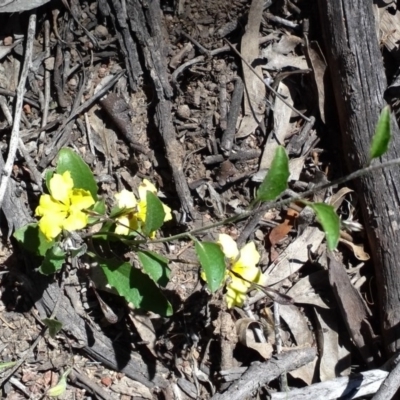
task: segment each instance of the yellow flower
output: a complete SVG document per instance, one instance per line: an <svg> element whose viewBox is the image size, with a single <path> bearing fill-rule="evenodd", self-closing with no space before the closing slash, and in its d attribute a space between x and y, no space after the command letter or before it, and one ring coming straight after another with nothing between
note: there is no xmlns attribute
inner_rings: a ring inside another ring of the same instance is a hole
<svg viewBox="0 0 400 400"><path fill-rule="evenodd" d="M125 189L115 195L117 202L117 206L120 208L133 209L137 210L122 215L116 219L119 223L114 232L121 235L128 235L130 231L137 230L145 225L146 220L147 202L146 198L147 194L147 190L157 195L157 189L153 184L146 179L144 179L138 188L139 196L139 200L137 200L134 194ZM171 220L172 216L171 209L163 203L163 208L165 213L164 222ZM155 232L151 232L150 238L155 238Z"/></svg>
<svg viewBox="0 0 400 400"><path fill-rule="evenodd" d="M136 198L133 193L125 189L115 195L117 202L117 206L121 209L128 209L132 210L127 214L123 214L117 218L116 217L117 224L115 229L115 233L121 235L129 235L130 231L134 231L138 229L138 221L136 209L137 207L137 202Z"/></svg>
<svg viewBox="0 0 400 400"><path fill-rule="evenodd" d="M39 204L35 211L35 215L41 217L39 224L39 228L48 241L52 240L58 236L63 229L67 231L74 231L84 228L88 222L88 215L81 210L87 209L96 202L95 201L89 191L81 189L73 188L74 184L69 171L65 171L62 175L58 174L54 174L49 183L49 189L50 195L45 194L40 197Z"/></svg>
<svg viewBox="0 0 400 400"><path fill-rule="evenodd" d="M147 191L149 191L156 195L157 191L156 187L150 182L145 178L139 186L138 190L139 194L138 211L138 218L145 223L146 216L147 204L146 197ZM165 222L172 220L172 216L171 209L167 205L163 204L163 208L165 213L164 223Z"/></svg>
<svg viewBox="0 0 400 400"><path fill-rule="evenodd" d="M230 263L230 267L227 272L227 277L230 276L230 281L227 285L226 300L228 308L231 308L235 306L242 306L245 300L247 291L251 287L251 283L263 284L265 280L261 272L256 266L260 259L260 255L255 246L254 242L249 242L239 251L236 243L228 234L220 234L219 236L218 243L221 247L226 257ZM234 274L235 273L247 280L245 281Z"/></svg>

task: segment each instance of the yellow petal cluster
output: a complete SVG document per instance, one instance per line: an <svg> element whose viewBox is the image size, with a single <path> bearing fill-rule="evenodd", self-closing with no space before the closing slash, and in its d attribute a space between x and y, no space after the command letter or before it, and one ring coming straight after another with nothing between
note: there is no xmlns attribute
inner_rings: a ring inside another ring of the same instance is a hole
<svg viewBox="0 0 400 400"><path fill-rule="evenodd" d="M239 251L236 243L228 234L219 234L218 242L230 264L230 268L228 268L227 275L231 278L226 287L226 300L228 308L231 308L235 306L243 306L246 297L246 294L252 283L260 284L264 284L265 279L258 267L256 266L260 259L260 255L257 250L254 242L249 242ZM232 272L234 272L248 281L246 281L240 278Z"/></svg>
<svg viewBox="0 0 400 400"><path fill-rule="evenodd" d="M67 231L73 231L82 229L88 224L88 215L82 211L87 209L95 203L93 198L89 191L81 189L74 188L74 183L68 170L62 174L54 174L49 183L49 190L50 194L44 194L40 197L39 204L35 211L35 215L41 218L38 225L40 230L49 241L57 237L63 229Z"/></svg>
<svg viewBox="0 0 400 400"><path fill-rule="evenodd" d="M138 200L133 193L125 189L115 195L117 202L117 206L121 209L125 209L129 210L128 212L123 214L117 218L117 225L114 232L120 235L128 235L131 231L135 231L144 227L146 220L147 202L146 198L147 190L157 195L157 189L151 182L146 179L144 179L138 188L139 198ZM172 216L171 210L167 205L163 204L163 207L165 214L164 222L171 220ZM155 237L155 231L150 234L151 239Z"/></svg>

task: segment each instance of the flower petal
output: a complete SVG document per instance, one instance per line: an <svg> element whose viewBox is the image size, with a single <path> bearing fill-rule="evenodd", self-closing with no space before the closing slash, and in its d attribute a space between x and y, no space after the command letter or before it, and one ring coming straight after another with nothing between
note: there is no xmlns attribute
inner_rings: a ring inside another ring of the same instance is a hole
<svg viewBox="0 0 400 400"><path fill-rule="evenodd" d="M257 283L260 279L261 271L255 266L248 267L246 266L242 266L238 263L237 263L230 269L246 280L252 283Z"/></svg>
<svg viewBox="0 0 400 400"><path fill-rule="evenodd" d="M256 266L260 259L260 255L256 248L254 242L249 242L240 250L240 254L239 258L235 264L236 269L237 268L253 268Z"/></svg>
<svg viewBox="0 0 400 400"><path fill-rule="evenodd" d="M239 307L243 306L246 296L245 294L238 292L228 287L226 292L225 297L227 303L227 307L230 308L237 306Z"/></svg>
<svg viewBox="0 0 400 400"><path fill-rule="evenodd" d="M54 214L48 213L41 218L38 224L40 231L45 235L46 239L50 241L57 237L62 231L62 225L65 219L66 214L64 215L61 213L56 213Z"/></svg>
<svg viewBox="0 0 400 400"><path fill-rule="evenodd" d="M264 286L267 284L267 278L260 270L259 273L254 279L253 282L259 285Z"/></svg>
<svg viewBox="0 0 400 400"><path fill-rule="evenodd" d="M251 283L244 281L246 280L241 279L235 275L234 276L231 272L230 277L231 275L231 281L227 286L227 288L229 288L238 292L246 294L251 285Z"/></svg>
<svg viewBox="0 0 400 400"><path fill-rule="evenodd" d="M148 202L140 200L142 201L139 201L137 207L137 211L136 215L139 221L145 222L146 218L147 207L147 203Z"/></svg>
<svg viewBox="0 0 400 400"><path fill-rule="evenodd" d="M226 234L219 234L218 242L217 242L222 248L223 252L227 258L233 262L238 257L239 253L236 242L234 241L232 237Z"/></svg>
<svg viewBox="0 0 400 400"><path fill-rule="evenodd" d="M136 215L131 213L132 214L120 216L116 220L118 223L117 222L114 233L121 235L128 235L130 232L138 230L139 226L138 221Z"/></svg>
<svg viewBox="0 0 400 400"><path fill-rule="evenodd" d="M69 193L72 189L74 184L69 171L65 171L62 175L55 173L50 180L49 185L49 190L51 195L54 199L59 201L66 205L70 204L69 203Z"/></svg>
<svg viewBox="0 0 400 400"><path fill-rule="evenodd" d="M172 215L171 208L166 205L163 203L162 202L163 206L163 207L165 214L164 222L172 220Z"/></svg>
<svg viewBox="0 0 400 400"><path fill-rule="evenodd" d="M88 221L88 215L80 211L74 211L64 220L63 224L63 228L67 231L75 231L81 229L82 229L87 225Z"/></svg>
<svg viewBox="0 0 400 400"><path fill-rule="evenodd" d="M157 194L157 190L155 186L149 181L147 179L143 179L142 183L138 186L139 197L141 201L146 201L146 195L147 191L149 191L155 194Z"/></svg>
<svg viewBox="0 0 400 400"><path fill-rule="evenodd" d="M80 211L88 208L95 203L95 202L90 192L86 190L80 189L73 189L70 193L70 208L72 213L76 211Z"/></svg>
<svg viewBox="0 0 400 400"><path fill-rule="evenodd" d="M122 209L125 208L133 208L137 206L137 201L135 195L131 192L125 189L122 190L122 191L116 194L115 195L115 199L116 197L118 207Z"/></svg>
<svg viewBox="0 0 400 400"><path fill-rule="evenodd" d="M67 211L67 207L61 203L57 201L51 196L47 194L42 194L39 201L39 206L36 208L35 213L36 216L43 216L50 213L60 213L65 212Z"/></svg>

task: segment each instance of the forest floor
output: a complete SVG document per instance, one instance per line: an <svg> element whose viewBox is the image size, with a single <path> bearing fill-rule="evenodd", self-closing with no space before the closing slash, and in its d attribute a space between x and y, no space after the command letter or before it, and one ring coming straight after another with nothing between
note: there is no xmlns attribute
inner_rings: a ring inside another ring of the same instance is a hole
<svg viewBox="0 0 400 400"><path fill-rule="evenodd" d="M3 209L0 266L2 294L0 305L0 345L2 362L24 361L10 376L8 368L1 373L2 399L40 399L68 368L72 368L63 399L213 399L227 389L244 387L250 382L251 389L233 398L264 398L276 392L293 399L287 391L372 369L355 345L345 312L337 303L346 304L348 293L332 291L324 232L301 202L255 214L256 218L212 228L198 236L199 240L215 242L221 233L229 234L241 246L253 241L260 254L259 268L267 278L267 287L293 298L294 304L279 304L281 295L252 289L244 307L227 309L223 288L211 295L200 276L200 268L192 240L180 239L167 243L149 243L149 249L169 258L170 278L163 292L175 311L169 318L131 308L117 295L91 287L91 278L73 281L76 265L68 262L50 281L60 287L63 279L73 283L60 302L71 303L72 311L93 330L119 346L142 367L140 379L123 365L88 354L91 338L84 330L79 339L66 328L53 337L42 330L46 307L29 291L36 283L27 270L37 268L35 259L24 256L12 236L14 230L35 219L34 213L43 187L44 170L54 167L59 148L72 147L90 167L99 186L99 195L109 207L115 203L115 193L125 189L135 192L144 178L157 185L159 198L172 209L173 218L156 234L161 238L203 227L242 212L251 204L279 145L284 145L290 161L289 188L297 194L343 175L340 148L340 135L323 52L317 12L307 1L185 0L162 2L159 16L146 2L108 0L74 2L53 1L37 9L36 32L22 111L19 150L14 162L8 199L19 207ZM365 309L374 330L379 330L375 307L373 273L357 204L357 194L349 187L343 186L316 193L308 200L332 204L344 222L335 259ZM0 119L3 158L7 156L11 130L15 95L24 58L29 12L1 14ZM247 373L250 366L266 364L272 358L278 367L269 380ZM95 98L97 92L121 72L121 77L107 89L107 98ZM105 303L119 318L113 325L104 314ZM118 248L120 258L132 260L130 247ZM134 14L140 9L146 21L141 29ZM277 356L293 352L292 362ZM299 368L287 368L285 363L299 364ZM240 55L232 50L230 43L238 47ZM281 95L277 98L269 87Z"/></svg>

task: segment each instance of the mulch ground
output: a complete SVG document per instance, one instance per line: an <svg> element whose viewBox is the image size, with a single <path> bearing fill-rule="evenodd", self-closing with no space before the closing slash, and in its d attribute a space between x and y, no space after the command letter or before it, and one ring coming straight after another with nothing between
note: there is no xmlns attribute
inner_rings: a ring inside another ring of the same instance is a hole
<svg viewBox="0 0 400 400"><path fill-rule="evenodd" d="M15 159L2 217L0 332L1 362L25 360L10 376L6 368L0 377L3 399L41 399L67 368L72 369L63 399L162 399L216 398L227 388L246 386L252 379L255 386L240 398L265 398L269 394L349 375L351 370L366 371L369 364L353 343L337 299L347 295L331 291L327 252L323 233L301 203L257 213L256 218L210 230L199 237L213 242L219 233L229 233L241 246L252 239L261 253L260 267L267 276L269 288L294 298L294 305L279 305L263 292L252 290L245 308L227 311L222 290L211 296L200 277L193 244L187 240L149 246L170 259L171 277L165 292L175 311L170 319L129 308L124 301L107 292L98 292L119 317L114 326L107 321L94 291L70 264L65 266L65 274L53 278L41 291L31 272L38 266L17 247L11 236L14 229L34 219L33 213L41 193L43 171L53 166L59 148L72 147L92 168L102 198L111 206L116 192L124 188L134 191L144 177L156 184L162 201L172 208L174 217L159 234L163 237L221 221L246 209L268 169L277 145L284 144L290 159L290 189L297 193L342 175L337 127L329 111L334 105L324 78L326 66L321 48L316 11L304 1L208 0L149 2L113 0L83 1L50 1L38 9L31 68L28 74L21 121L19 149ZM0 131L3 158L7 158L15 97L24 56L29 12L1 15ZM375 312L370 287L373 278L362 230L342 229L337 261L368 312ZM315 194L310 200L334 204L347 226L358 224L357 194L344 187ZM278 358L291 372L276 372L268 381L246 369L257 361L265 365L271 357L296 351L293 361ZM65 327L54 339L44 332L42 319L50 315L59 300L58 318ZM229 47L231 43L239 49L241 57ZM304 30L303 21L309 20L309 31ZM97 93L105 87L106 96Z"/></svg>

